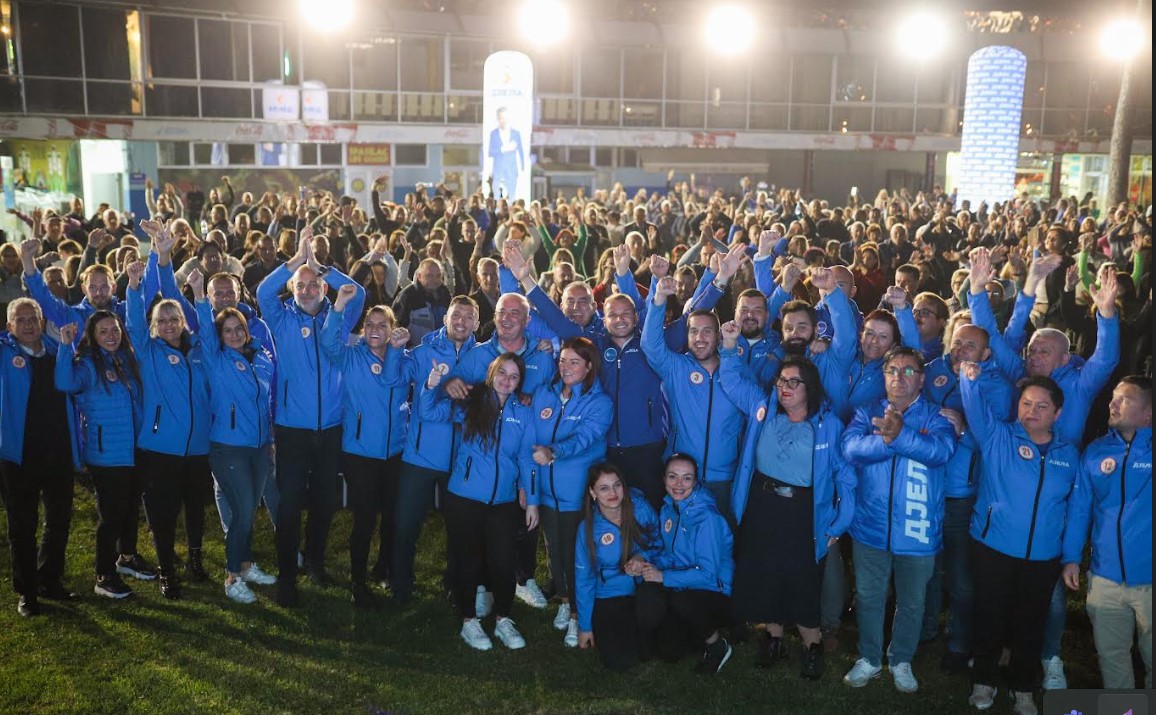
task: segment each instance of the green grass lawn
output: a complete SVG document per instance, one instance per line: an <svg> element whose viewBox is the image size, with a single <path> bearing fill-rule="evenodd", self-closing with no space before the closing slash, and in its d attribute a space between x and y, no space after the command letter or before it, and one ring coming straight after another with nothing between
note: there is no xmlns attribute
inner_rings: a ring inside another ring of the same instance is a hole
<svg viewBox="0 0 1156 715"><path fill-rule="evenodd" d="M505 650L495 639L495 651L473 652L457 637L460 624L439 592L444 533L438 516L429 522L419 547L417 598L406 608L387 606L377 613L354 610L346 588L323 590L301 583L302 608L286 611L272 603L273 587L253 587L261 600L249 606L228 601L219 582L186 583L183 601L163 601L155 583L130 582L138 595L121 603L92 594L95 511L91 495L78 487L66 583L83 595L78 602L62 605L44 601L44 616L28 620L17 616L15 595L5 585L0 620L0 712L26 714L231 713L244 714L379 713L809 713L839 715L858 713L966 713L967 679L942 675L937 666L944 647L939 641L922 648L913 665L921 686L918 695L897 694L887 674L860 691L845 687L840 678L854 661L854 626L844 629L839 655L827 659L827 671L817 684L799 679L800 643L793 639L791 661L770 672L754 669L751 645L737 647L730 663L713 679L694 676L691 660L675 665L648 663L622 675L603 672L595 653L565 649L550 622L554 611L537 612L517 602L513 614L529 645L519 653ZM1089 626L1081 604L1073 601L1064 646L1071 686L1096 687L1098 680ZM348 579L349 513L341 512L331 532L329 566L338 579ZM214 509L210 508L205 564L214 573L223 572L223 542ZM255 540L256 560L271 571L275 561L270 525L262 511ZM155 555L142 523L141 552L151 561ZM12 565L4 547L0 567L7 585ZM1003 700L992 712L1011 712Z"/></svg>

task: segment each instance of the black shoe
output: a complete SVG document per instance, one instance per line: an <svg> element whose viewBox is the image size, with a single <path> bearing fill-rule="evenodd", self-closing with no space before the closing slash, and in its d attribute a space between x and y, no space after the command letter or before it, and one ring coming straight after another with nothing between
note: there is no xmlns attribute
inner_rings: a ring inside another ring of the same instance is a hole
<svg viewBox="0 0 1156 715"><path fill-rule="evenodd" d="M56 582L51 584L45 584L40 586L37 593L38 597L51 600L64 601L70 601L78 598L78 594L71 591L60 583Z"/></svg>
<svg viewBox="0 0 1156 715"><path fill-rule="evenodd" d="M123 599L133 595L132 589L127 586L121 578L119 574L114 573L106 576L97 576L94 592L99 595L114 599Z"/></svg>
<svg viewBox="0 0 1156 715"><path fill-rule="evenodd" d="M116 565L116 572L121 575L128 576L141 580L150 581L157 578L157 570L149 564L138 554L133 554L130 556L121 555L118 559Z"/></svg>
<svg viewBox="0 0 1156 715"><path fill-rule="evenodd" d="M696 674L713 675L720 671L732 655L732 648L724 638L720 637L714 643L706 646L700 659L695 668Z"/></svg>
<svg viewBox="0 0 1156 715"><path fill-rule="evenodd" d="M292 581L286 579L282 579L278 581L277 587L276 602L280 606L286 608L292 608L299 606L299 599L296 584Z"/></svg>
<svg viewBox="0 0 1156 715"><path fill-rule="evenodd" d="M328 575L323 566L308 566L306 569L306 575L313 585L323 588L331 588L336 586L336 582Z"/></svg>
<svg viewBox="0 0 1156 715"><path fill-rule="evenodd" d="M378 608L379 604L377 598L365 582L355 582L352 586L352 598L355 606L359 608L372 610Z"/></svg>
<svg viewBox="0 0 1156 715"><path fill-rule="evenodd" d="M786 657L786 652L782 642L781 637L774 637L764 631L759 634L755 663L756 667L765 668L770 668L776 662Z"/></svg>
<svg viewBox="0 0 1156 715"><path fill-rule="evenodd" d="M21 595L18 604L18 613L24 617L29 617L38 615L41 613L39 604L35 596L25 596Z"/></svg>
<svg viewBox="0 0 1156 715"><path fill-rule="evenodd" d="M188 555L188 562L185 568L186 574L190 580L199 581L204 581L208 579L209 575L204 567L202 549L198 548L194 549L190 547Z"/></svg>
<svg viewBox="0 0 1156 715"><path fill-rule="evenodd" d="M966 672L969 668L970 655L966 653L959 653L949 650L943 655L940 665L943 671L950 674L958 674Z"/></svg>
<svg viewBox="0 0 1156 715"><path fill-rule="evenodd" d="M171 600L178 600L182 597L180 583L174 573L170 572L162 571L159 577L159 583L161 595L166 599Z"/></svg>
<svg viewBox="0 0 1156 715"><path fill-rule="evenodd" d="M822 675L824 668L823 647L821 643L816 643L809 646L805 647L801 672L801 676L805 679L812 680L818 680Z"/></svg>

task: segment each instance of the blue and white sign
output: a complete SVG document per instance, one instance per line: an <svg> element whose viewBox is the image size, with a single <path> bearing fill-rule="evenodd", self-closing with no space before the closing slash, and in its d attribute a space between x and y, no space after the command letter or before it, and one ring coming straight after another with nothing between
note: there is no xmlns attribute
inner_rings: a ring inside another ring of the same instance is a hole
<svg viewBox="0 0 1156 715"><path fill-rule="evenodd" d="M533 65L529 57L521 52L501 51L490 55L485 62L483 77L483 127L482 138L483 181L492 178L492 191L494 196L529 201L531 194L530 141L533 128Z"/></svg>
<svg viewBox="0 0 1156 715"><path fill-rule="evenodd" d="M264 86L262 94L263 118L267 120L278 121L297 121L300 116L300 91L295 87L287 87L279 82L269 82Z"/></svg>
<svg viewBox="0 0 1156 715"><path fill-rule="evenodd" d="M969 60L964 112L959 181L959 200L969 200L974 208L981 202L992 204L1013 199L1027 59L1018 49L1004 46L991 46L976 51Z"/></svg>

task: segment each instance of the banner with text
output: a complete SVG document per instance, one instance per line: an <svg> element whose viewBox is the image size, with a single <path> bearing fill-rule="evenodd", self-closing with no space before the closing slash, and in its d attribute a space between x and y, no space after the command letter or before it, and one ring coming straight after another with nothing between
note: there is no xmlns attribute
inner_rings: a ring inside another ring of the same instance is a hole
<svg viewBox="0 0 1156 715"><path fill-rule="evenodd" d="M490 55L485 62L483 77L483 108L482 163L483 181L492 180L491 188L484 189L495 196L529 201L531 196L530 143L533 130L533 66L529 57L521 52L501 51Z"/></svg>

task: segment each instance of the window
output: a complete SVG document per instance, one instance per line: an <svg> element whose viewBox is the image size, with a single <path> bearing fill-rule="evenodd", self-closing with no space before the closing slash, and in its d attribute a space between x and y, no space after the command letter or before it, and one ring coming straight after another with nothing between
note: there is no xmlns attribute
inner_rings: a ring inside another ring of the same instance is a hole
<svg viewBox="0 0 1156 715"><path fill-rule="evenodd" d="M940 104L948 102L948 96L953 80L954 70L930 66L928 67L921 67L917 73L917 97L919 105L930 104Z"/></svg>
<svg viewBox="0 0 1156 715"><path fill-rule="evenodd" d="M1024 91L1024 107L1042 107L1044 103L1046 66L1044 62L1029 60L1027 64Z"/></svg>
<svg viewBox="0 0 1156 715"><path fill-rule="evenodd" d="M350 58L343 42L306 41L303 50L303 79L323 82L327 88L346 89L350 86Z"/></svg>
<svg viewBox="0 0 1156 715"><path fill-rule="evenodd" d="M830 104L833 56L824 55L811 55L809 56L797 56L793 59L792 68L792 85L791 94L793 103L816 104Z"/></svg>
<svg viewBox="0 0 1156 715"><path fill-rule="evenodd" d="M1092 71L1089 104L1092 111L1097 112L1110 108L1114 108L1118 100L1121 78L1121 74L1117 66L1106 67L1098 64ZM1136 80L1135 73L1130 84L1130 90Z"/></svg>
<svg viewBox="0 0 1156 715"><path fill-rule="evenodd" d="M472 145L448 145L443 148L442 164L446 166L481 166L480 147Z"/></svg>
<svg viewBox="0 0 1156 715"><path fill-rule="evenodd" d="M93 114L118 115L136 115L141 113L141 84L136 84L101 82L87 82L88 113Z"/></svg>
<svg viewBox="0 0 1156 715"><path fill-rule="evenodd" d="M253 118L253 107L251 90L244 88L228 88L203 86L201 90L201 100L202 116L209 118Z"/></svg>
<svg viewBox="0 0 1156 715"><path fill-rule="evenodd" d="M612 167L614 158L614 149L607 147L595 147L594 152L594 162L596 167Z"/></svg>
<svg viewBox="0 0 1156 715"><path fill-rule="evenodd" d="M80 46L80 35L79 16L76 7L44 3L26 3L19 4L21 43L23 58L23 71L25 75L76 78L81 76L80 54L74 50ZM38 91L41 99L48 99L52 94L47 85L41 85ZM64 94L71 94L70 90L64 90ZM72 51L61 51L67 47ZM32 112L31 101L28 108ZM51 111L50 107L41 111Z"/></svg>
<svg viewBox="0 0 1156 715"><path fill-rule="evenodd" d="M581 63L581 94L586 97L596 97L617 98L620 94L621 82L620 51L615 48L605 48L593 47L582 52Z"/></svg>
<svg viewBox="0 0 1156 715"><path fill-rule="evenodd" d="M835 102L871 102L874 97L874 80L875 64L873 56L843 55L837 57L837 70L835 90Z"/></svg>
<svg viewBox="0 0 1156 715"><path fill-rule="evenodd" d="M878 62L876 77L876 101L883 102L906 103L913 103L915 99L915 66L909 61L902 61L881 56Z"/></svg>
<svg viewBox="0 0 1156 715"><path fill-rule="evenodd" d="M450 38L450 88L461 90L482 90L483 84L483 70L485 61L489 54L490 48L489 42L484 40L472 40L460 38Z"/></svg>
<svg viewBox="0 0 1156 715"><path fill-rule="evenodd" d="M198 92L196 86L176 86L152 85L146 87L146 112L149 116L192 117L198 117Z"/></svg>
<svg viewBox="0 0 1156 715"><path fill-rule="evenodd" d="M560 52L545 52L533 57L537 91L541 93L570 94L574 92L574 76L573 58L576 53Z"/></svg>
<svg viewBox="0 0 1156 715"><path fill-rule="evenodd" d="M563 165L568 163L567 147L543 147L540 151L540 160L543 165Z"/></svg>
<svg viewBox="0 0 1156 715"><path fill-rule="evenodd" d="M189 144L186 142L158 142L158 165L162 167L167 166L185 166L189 165Z"/></svg>
<svg viewBox="0 0 1156 715"><path fill-rule="evenodd" d="M84 114L84 103L82 83L78 81L52 80L41 79L25 79L25 94L28 113L51 113Z"/></svg>
<svg viewBox="0 0 1156 715"><path fill-rule="evenodd" d="M402 38L400 52L401 60L401 87L402 91L423 92L440 92L444 91L443 68L443 46L440 38Z"/></svg>
<svg viewBox="0 0 1156 715"><path fill-rule="evenodd" d="M132 79L126 11L120 10L110 10L85 7L83 11L83 22L86 33L84 46L85 74L87 78L122 80Z"/></svg>
<svg viewBox="0 0 1156 715"><path fill-rule="evenodd" d="M750 85L751 101L756 102L774 102L783 103L788 101L791 73L791 59L787 56L783 56L772 62L756 63L751 70L751 81Z"/></svg>
<svg viewBox="0 0 1156 715"><path fill-rule="evenodd" d="M662 50L656 50L627 48L623 52L623 96L629 98L654 99L662 99L663 87L663 72L664 54Z"/></svg>
<svg viewBox="0 0 1156 715"><path fill-rule="evenodd" d="M325 165L341 165L343 160L342 153L342 144L318 144L319 154L319 163Z"/></svg>
<svg viewBox="0 0 1156 715"><path fill-rule="evenodd" d="M427 166L427 161L426 152L427 148L425 144L397 144L394 148L394 164L400 166Z"/></svg>
<svg viewBox="0 0 1156 715"><path fill-rule="evenodd" d="M147 15L146 20L149 53L149 77L188 79L196 79L197 73L194 39L195 25L192 19L157 15Z"/></svg>
<svg viewBox="0 0 1156 715"><path fill-rule="evenodd" d="M283 66L280 26L271 24L253 23L250 27L252 62L252 79L258 82L282 80Z"/></svg>
<svg viewBox="0 0 1156 715"><path fill-rule="evenodd" d="M193 149L193 163L196 165L209 165L213 164L213 145L209 143L194 143L192 147Z"/></svg>
<svg viewBox="0 0 1156 715"><path fill-rule="evenodd" d="M745 62L732 64L717 62L711 64L708 69L708 96L711 102L747 102L747 95L748 66Z"/></svg>
<svg viewBox="0 0 1156 715"><path fill-rule="evenodd" d="M201 79L236 81L250 81L249 63L249 26L245 23L198 19L198 38Z"/></svg>
<svg viewBox="0 0 1156 715"><path fill-rule="evenodd" d="M622 148L620 151L620 161L619 166L626 168L641 168L641 155L638 149Z"/></svg>
<svg viewBox="0 0 1156 715"><path fill-rule="evenodd" d="M667 54L666 75L666 99L671 100L680 100L703 101L705 97L706 75L706 64L701 53L683 49L670 49Z"/></svg>
<svg viewBox="0 0 1156 715"><path fill-rule="evenodd" d="M398 87L397 43L394 38L374 38L372 42L356 46L351 49L351 58L354 89L361 90L396 91Z"/></svg>
<svg viewBox="0 0 1156 715"><path fill-rule="evenodd" d="M1045 100L1047 109L1068 108L1085 108L1087 103L1090 78L1088 62L1050 62L1047 68Z"/></svg>
<svg viewBox="0 0 1156 715"><path fill-rule="evenodd" d="M228 144L228 150L227 154L230 165L256 165L256 145L246 143L244 144Z"/></svg>

